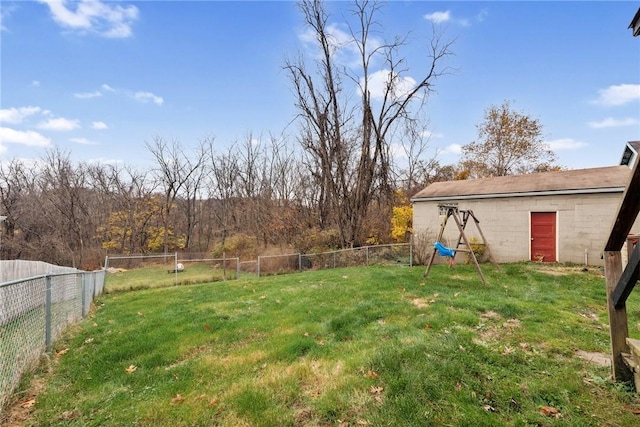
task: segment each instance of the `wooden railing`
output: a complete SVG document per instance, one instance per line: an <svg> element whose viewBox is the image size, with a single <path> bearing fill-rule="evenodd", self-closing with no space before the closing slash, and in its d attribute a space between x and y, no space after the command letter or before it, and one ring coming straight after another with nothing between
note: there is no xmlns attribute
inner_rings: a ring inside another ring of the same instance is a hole
<svg viewBox="0 0 640 427"><path fill-rule="evenodd" d="M640 212L640 162L637 160L626 188L617 214L604 250L605 277L606 283L612 357L612 372L615 380L622 381L627 381L635 377L637 388L640 384L640 367L640 360L635 360L633 354L637 354L632 347L637 340L629 339L628 322L626 308L626 301L637 281L640 267L640 245L636 245L632 252L626 267L623 272L621 250Z"/></svg>

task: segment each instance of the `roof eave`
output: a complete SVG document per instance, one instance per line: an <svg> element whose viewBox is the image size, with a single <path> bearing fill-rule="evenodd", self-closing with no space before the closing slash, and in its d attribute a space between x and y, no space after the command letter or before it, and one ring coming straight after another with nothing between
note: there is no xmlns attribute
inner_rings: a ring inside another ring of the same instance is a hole
<svg viewBox="0 0 640 427"><path fill-rule="evenodd" d="M544 196L563 195L593 194L610 193L623 193L625 188L626 187L603 187L601 188L566 190L528 191L530 192L500 193L477 194L469 195L460 195L438 196L417 197L411 198L411 202L432 201L463 200L484 199L518 197Z"/></svg>

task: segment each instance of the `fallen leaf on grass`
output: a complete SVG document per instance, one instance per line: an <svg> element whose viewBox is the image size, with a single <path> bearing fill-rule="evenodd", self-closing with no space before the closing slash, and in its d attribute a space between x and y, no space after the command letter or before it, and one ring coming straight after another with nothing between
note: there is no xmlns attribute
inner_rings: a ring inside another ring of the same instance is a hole
<svg viewBox="0 0 640 427"><path fill-rule="evenodd" d="M459 382L457 382L455 386L455 390L458 391L460 391L462 388L462 384Z"/></svg>
<svg viewBox="0 0 640 427"><path fill-rule="evenodd" d="M78 417L78 413L74 410L70 411L66 411L62 412L61 417L63 420L67 421L71 421Z"/></svg>
<svg viewBox="0 0 640 427"><path fill-rule="evenodd" d="M70 349L66 348L64 349L63 349L55 353L55 356L58 357L59 357L67 353L69 350Z"/></svg>
<svg viewBox="0 0 640 427"><path fill-rule="evenodd" d="M368 370L364 376L370 379L375 379L379 377L379 374L376 372L372 370Z"/></svg>
<svg viewBox="0 0 640 427"><path fill-rule="evenodd" d="M502 351L502 355L506 356L507 355L511 354L515 352L515 349L511 347L505 347L503 353Z"/></svg>
<svg viewBox="0 0 640 427"><path fill-rule="evenodd" d="M561 416L560 412L557 408L549 406L544 406L540 408L540 413L546 416L558 418Z"/></svg>
<svg viewBox="0 0 640 427"><path fill-rule="evenodd" d="M265 297L267 296L263 295L258 298L261 300L263 300L267 298Z"/></svg>
<svg viewBox="0 0 640 427"><path fill-rule="evenodd" d="M432 326L428 323L427 323L424 328L425 329L427 330L432 329Z"/></svg>
<svg viewBox="0 0 640 427"><path fill-rule="evenodd" d="M371 393L376 394L377 394L381 393L384 389L383 387L379 386L371 386L370 389Z"/></svg>
<svg viewBox="0 0 640 427"><path fill-rule="evenodd" d="M137 315L141 317L145 315L141 312L137 312Z"/></svg>
<svg viewBox="0 0 640 427"><path fill-rule="evenodd" d="M133 365L131 365L127 368L125 368L125 372L128 374L130 374L136 371L137 370L137 366Z"/></svg>
<svg viewBox="0 0 640 427"><path fill-rule="evenodd" d="M218 404L219 400L218 398L214 398L209 401L208 406L212 407Z"/></svg>
<svg viewBox="0 0 640 427"><path fill-rule="evenodd" d="M492 406L487 404L483 406L484 409L489 412L495 412L495 408Z"/></svg>
<svg viewBox="0 0 640 427"><path fill-rule="evenodd" d="M204 327L205 330L210 330L211 328L211 326L207 324L205 324Z"/></svg>
<svg viewBox="0 0 640 427"><path fill-rule="evenodd" d="M178 394L173 398L171 400L171 404L177 404L183 402L185 399L182 395Z"/></svg>
<svg viewBox="0 0 640 427"><path fill-rule="evenodd" d="M92 343L94 340L94 338L88 338L83 342L86 344Z"/></svg>
<svg viewBox="0 0 640 427"><path fill-rule="evenodd" d="M629 411L634 415L640 415L640 408L634 407L629 406L625 405L624 408Z"/></svg>
<svg viewBox="0 0 640 427"><path fill-rule="evenodd" d="M369 422L365 420L358 420L357 423L357 425L360 425L365 426L370 425L370 422Z"/></svg>
<svg viewBox="0 0 640 427"><path fill-rule="evenodd" d="M21 407L26 409L31 408L35 405L36 401L35 399L31 399L24 402L20 405Z"/></svg>

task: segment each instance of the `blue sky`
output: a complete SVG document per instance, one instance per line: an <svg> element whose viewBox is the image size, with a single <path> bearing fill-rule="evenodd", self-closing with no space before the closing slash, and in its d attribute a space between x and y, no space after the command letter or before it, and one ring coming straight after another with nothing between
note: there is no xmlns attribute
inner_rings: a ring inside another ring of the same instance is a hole
<svg viewBox="0 0 640 427"><path fill-rule="evenodd" d="M69 152L74 160L116 162L143 166L152 162L144 143L158 136L192 146L205 137L215 137L215 145L221 150L251 134L256 139L273 135L295 139L295 101L283 66L286 59L311 54L304 40L305 29L296 2L142 1L1 1L0 116L0 162L14 158L37 159L53 146ZM570 168L606 166L618 163L626 140L640 140L640 37L634 38L628 26L640 2L475 2L390 1L378 17L383 29L379 37L388 39L398 34L409 34L404 53L409 71L407 76L418 78L429 62L425 54L433 22L444 31L445 38L455 41L447 64L455 71L438 79L426 106L431 136L429 156L437 152L443 164L457 163L459 147L474 140L485 109L509 99L515 109L541 121L546 141L552 146L561 164ZM334 15L330 22L337 31L344 30L348 3L330 2L327 7Z"/></svg>

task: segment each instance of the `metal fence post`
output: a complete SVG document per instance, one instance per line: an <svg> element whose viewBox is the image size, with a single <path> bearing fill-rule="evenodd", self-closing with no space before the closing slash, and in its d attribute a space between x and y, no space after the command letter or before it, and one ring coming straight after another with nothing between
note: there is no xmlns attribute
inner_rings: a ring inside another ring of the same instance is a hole
<svg viewBox="0 0 640 427"><path fill-rule="evenodd" d="M240 277L241 268L240 259L239 257L236 257L236 270L237 276L236 274L236 279L239 279Z"/></svg>
<svg viewBox="0 0 640 427"><path fill-rule="evenodd" d="M82 285L81 294L82 317L86 316L88 309L87 311L86 295L88 291L88 278L87 273L81 273L81 281Z"/></svg>
<svg viewBox="0 0 640 427"><path fill-rule="evenodd" d="M52 280L50 275L46 275L45 278L45 347L47 352L51 352L52 340L52 289L51 284Z"/></svg>
<svg viewBox="0 0 640 427"><path fill-rule="evenodd" d="M257 263L256 267L257 277L260 277L260 256L258 256L257 259Z"/></svg>
<svg viewBox="0 0 640 427"><path fill-rule="evenodd" d="M302 271L302 263L301 259L302 257L301 253L298 253L298 271Z"/></svg>
<svg viewBox="0 0 640 427"><path fill-rule="evenodd" d="M409 266L412 267L413 265L413 234L411 234L410 237L409 247L410 255Z"/></svg>
<svg viewBox="0 0 640 427"><path fill-rule="evenodd" d="M366 266L369 266L369 246L366 246Z"/></svg>

